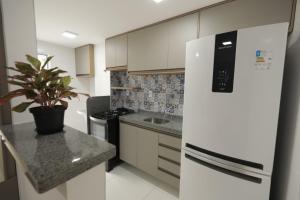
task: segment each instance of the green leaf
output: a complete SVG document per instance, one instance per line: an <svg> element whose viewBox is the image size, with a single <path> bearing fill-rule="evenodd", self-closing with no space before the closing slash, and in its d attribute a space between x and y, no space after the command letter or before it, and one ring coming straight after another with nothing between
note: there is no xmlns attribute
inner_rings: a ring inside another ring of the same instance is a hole
<svg viewBox="0 0 300 200"><path fill-rule="evenodd" d="M20 86L22 87L25 86L26 83L13 80L8 80L7 82L10 84Z"/></svg>
<svg viewBox="0 0 300 200"><path fill-rule="evenodd" d="M28 62L29 62L39 71L41 66L41 62L36 58L30 55L26 55Z"/></svg>
<svg viewBox="0 0 300 200"><path fill-rule="evenodd" d="M16 67L19 71L20 72L23 74L27 74L26 75L30 74L30 75L35 73L35 70L31 67L32 66L26 63L20 62L15 62L15 65Z"/></svg>
<svg viewBox="0 0 300 200"><path fill-rule="evenodd" d="M16 85L21 87L22 88L26 89L27 90L31 90L32 88L32 84L29 82L23 82L12 80L8 80L7 82L12 85Z"/></svg>
<svg viewBox="0 0 300 200"><path fill-rule="evenodd" d="M66 77L62 77L61 80L63 84L64 87L68 87L71 82L71 77L69 76L64 76Z"/></svg>
<svg viewBox="0 0 300 200"><path fill-rule="evenodd" d="M25 82L29 82L28 78L32 78L30 76L26 75L16 75L10 76L8 75L7 77L14 80L19 80Z"/></svg>
<svg viewBox="0 0 300 200"><path fill-rule="evenodd" d="M76 89L74 88L69 86L64 88L66 91L70 91Z"/></svg>
<svg viewBox="0 0 300 200"><path fill-rule="evenodd" d="M66 73L68 71L60 70L56 70L58 71L53 71L58 74L61 73Z"/></svg>
<svg viewBox="0 0 300 200"><path fill-rule="evenodd" d="M47 69L47 70L51 72L56 70L60 68L56 67L53 67L55 68Z"/></svg>
<svg viewBox="0 0 300 200"><path fill-rule="evenodd" d="M90 95L85 93L76 93L87 97L90 97Z"/></svg>
<svg viewBox="0 0 300 200"><path fill-rule="evenodd" d="M56 76L57 76L62 73L66 73L66 71L62 70L58 70L54 71L50 74L53 74L51 75L55 77Z"/></svg>
<svg viewBox="0 0 300 200"><path fill-rule="evenodd" d="M20 113L25 111L33 102L26 102L22 103L12 108L13 111L18 112Z"/></svg>
<svg viewBox="0 0 300 200"><path fill-rule="evenodd" d="M63 91L61 94L61 98L69 98L69 100L72 96L74 98L78 96L78 94L74 92L68 91Z"/></svg>
<svg viewBox="0 0 300 200"><path fill-rule="evenodd" d="M16 71L17 72L21 72L19 70L12 67L3 67L9 70Z"/></svg>
<svg viewBox="0 0 300 200"><path fill-rule="evenodd" d="M42 67L42 69L45 68L48 63L54 56L51 56L47 57L47 58L45 62Z"/></svg>

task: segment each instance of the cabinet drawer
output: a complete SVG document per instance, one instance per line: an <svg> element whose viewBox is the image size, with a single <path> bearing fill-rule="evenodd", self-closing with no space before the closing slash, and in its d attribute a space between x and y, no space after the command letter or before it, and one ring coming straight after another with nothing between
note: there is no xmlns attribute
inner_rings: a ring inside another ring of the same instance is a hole
<svg viewBox="0 0 300 200"><path fill-rule="evenodd" d="M169 173L166 172L162 169L158 168L158 174L157 172L158 178L159 179L164 182L176 188L179 188L180 183L180 179L179 178L169 174Z"/></svg>
<svg viewBox="0 0 300 200"><path fill-rule="evenodd" d="M180 176L180 165L173 163L161 158L159 158L158 163L159 168L163 169L169 172L170 172L175 175Z"/></svg>
<svg viewBox="0 0 300 200"><path fill-rule="evenodd" d="M181 157L181 153L179 151L175 151L171 149L161 146L157 147L159 148L158 151L159 156L161 156L176 162L179 163L180 163Z"/></svg>
<svg viewBox="0 0 300 200"><path fill-rule="evenodd" d="M179 150L181 149L181 142L182 140L178 138L162 134L159 134L159 143L162 144L166 145L170 147L172 147Z"/></svg>

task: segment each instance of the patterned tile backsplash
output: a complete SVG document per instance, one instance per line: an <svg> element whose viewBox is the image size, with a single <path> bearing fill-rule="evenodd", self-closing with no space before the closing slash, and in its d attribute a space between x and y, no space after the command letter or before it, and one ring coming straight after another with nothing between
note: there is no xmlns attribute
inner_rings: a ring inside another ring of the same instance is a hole
<svg viewBox="0 0 300 200"><path fill-rule="evenodd" d="M111 107L114 108L120 107L124 107L136 110L136 111L140 109L148 111L165 113L173 115L178 115L182 116L183 112L184 90L184 74L168 75L128 75L127 72L111 72L111 86L119 86L132 87L136 89L130 90L111 90Z"/></svg>

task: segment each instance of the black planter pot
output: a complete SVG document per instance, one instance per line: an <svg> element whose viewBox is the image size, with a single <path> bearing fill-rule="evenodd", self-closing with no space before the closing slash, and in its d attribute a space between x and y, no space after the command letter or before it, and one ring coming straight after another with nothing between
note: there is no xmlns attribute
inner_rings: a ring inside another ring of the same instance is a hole
<svg viewBox="0 0 300 200"><path fill-rule="evenodd" d="M29 111L33 114L36 126L36 130L38 134L42 134L43 135L57 133L62 131L64 126L64 115L66 108L60 105L59 105L52 107L52 108L44 106L30 108Z"/></svg>

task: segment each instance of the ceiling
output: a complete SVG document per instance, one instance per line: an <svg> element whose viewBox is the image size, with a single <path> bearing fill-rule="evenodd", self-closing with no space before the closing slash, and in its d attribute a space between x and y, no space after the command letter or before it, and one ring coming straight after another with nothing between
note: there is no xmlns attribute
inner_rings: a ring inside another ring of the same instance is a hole
<svg viewBox="0 0 300 200"><path fill-rule="evenodd" d="M37 32L38 39L70 47L77 47L89 43L98 44L103 42L105 38L122 33L147 25L166 19L219 2L224 0L165 0L158 4L151 0L35 0L35 9ZM65 38L60 34L65 31L69 31L78 33L78 37L75 39L69 39Z"/></svg>

